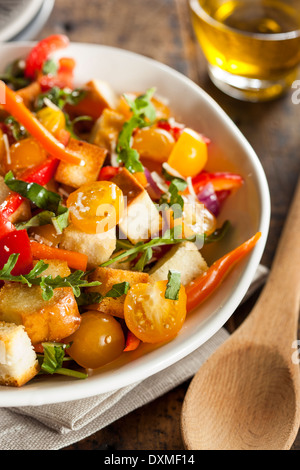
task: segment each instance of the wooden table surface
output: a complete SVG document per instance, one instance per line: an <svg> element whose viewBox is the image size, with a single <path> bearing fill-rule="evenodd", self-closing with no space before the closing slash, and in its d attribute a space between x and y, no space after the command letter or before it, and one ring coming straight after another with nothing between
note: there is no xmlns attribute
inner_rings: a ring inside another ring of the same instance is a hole
<svg viewBox="0 0 300 470"><path fill-rule="evenodd" d="M168 65L187 75L211 95L228 114L253 146L261 161L269 182L272 201L272 217L269 238L262 261L265 265L270 266L293 194L300 168L300 133L299 129L300 105L293 104L291 99L292 91L282 98L269 103L259 104L245 103L232 99L216 89L207 76L205 60L195 38L191 25L189 12L186 0L90 0L86 2L67 0L57 0L53 12L47 24L37 38L41 38L54 33L65 33L74 41L108 45L130 50L151 57ZM66 448L65 450L184 450L179 427L181 407L189 383L187 382L150 404L132 413L86 439ZM249 312L256 299L255 295L247 304L237 310L226 326L233 332ZM300 433L292 449L300 451Z"/></svg>

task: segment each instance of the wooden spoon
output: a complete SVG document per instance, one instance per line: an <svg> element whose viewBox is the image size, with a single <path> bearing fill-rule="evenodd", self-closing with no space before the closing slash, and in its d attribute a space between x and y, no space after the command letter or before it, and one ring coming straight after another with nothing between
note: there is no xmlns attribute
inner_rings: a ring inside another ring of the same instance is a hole
<svg viewBox="0 0 300 470"><path fill-rule="evenodd" d="M285 450L290 449L297 435L300 422L300 383L299 364L297 353L297 331L300 297L300 180L279 244L268 281L254 309L242 325L211 357L201 368L191 382L183 404L181 419L181 428L184 444L187 450Z"/></svg>

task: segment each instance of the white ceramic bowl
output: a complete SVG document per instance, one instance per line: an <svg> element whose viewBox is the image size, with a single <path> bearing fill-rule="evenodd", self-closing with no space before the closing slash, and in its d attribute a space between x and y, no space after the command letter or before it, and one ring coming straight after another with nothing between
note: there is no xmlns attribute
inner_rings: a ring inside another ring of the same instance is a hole
<svg viewBox="0 0 300 470"><path fill-rule="evenodd" d="M19 389L0 387L0 407L33 406L75 400L111 391L142 380L170 366L192 352L216 333L226 322L241 302L249 287L261 259L267 238L270 219L270 199L267 181L259 159L249 144L234 124L218 105L200 88L186 77L166 66L144 57L122 50L103 46L80 44L74 44L62 55L75 57L77 64L77 81L79 85L93 78L98 78L109 82L117 92L143 91L155 85L158 94L167 98L177 119L208 136L213 141L210 150L210 168L217 170L231 170L239 172L245 179L244 187L228 199L224 207L221 220L230 219L233 227L230 235L221 243L210 247L206 252L206 257L210 262L236 247L259 231L263 232L259 242L248 258L236 266L215 294L204 303L200 308L189 315L182 330L176 338L167 344L156 346L143 345L136 351L124 354L120 359L105 367L96 371L87 379L82 381L59 376L41 377ZM0 59L2 68L13 59L26 56L32 44L26 43L17 43L1 46Z"/></svg>

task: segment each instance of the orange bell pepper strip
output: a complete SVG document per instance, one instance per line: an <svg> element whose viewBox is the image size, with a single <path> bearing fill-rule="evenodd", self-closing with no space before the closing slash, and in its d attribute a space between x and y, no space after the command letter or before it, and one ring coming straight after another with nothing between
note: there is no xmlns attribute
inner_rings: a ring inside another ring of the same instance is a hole
<svg viewBox="0 0 300 470"><path fill-rule="evenodd" d="M77 252L65 250L58 248L50 247L47 245L41 244L33 240L30 240L31 254L32 252L33 259L55 259L59 260L66 261L69 267L76 270L80 270L85 272L87 269L87 265L88 259L87 255Z"/></svg>
<svg viewBox="0 0 300 470"><path fill-rule="evenodd" d="M262 234L259 231L258 233L237 248L218 260L203 274L191 282L185 287L187 298L187 312L192 311L208 298L219 286L233 267L249 253L255 246Z"/></svg>
<svg viewBox="0 0 300 470"><path fill-rule="evenodd" d="M127 335L125 347L124 352L128 352L133 351L137 349L141 342L140 339L139 339L129 330Z"/></svg>
<svg viewBox="0 0 300 470"><path fill-rule="evenodd" d="M5 103L2 104L3 108L13 116L19 123L23 125L30 134L39 141L49 155L63 161L76 165L84 165L84 162L78 154L69 150L50 133L29 110L25 105L21 97L7 86L4 82L0 80L0 87L5 87Z"/></svg>

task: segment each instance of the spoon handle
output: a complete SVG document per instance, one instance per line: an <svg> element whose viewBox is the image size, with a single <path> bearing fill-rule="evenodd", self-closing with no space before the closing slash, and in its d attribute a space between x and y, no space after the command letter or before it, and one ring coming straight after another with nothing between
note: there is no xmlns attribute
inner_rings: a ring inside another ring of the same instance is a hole
<svg viewBox="0 0 300 470"><path fill-rule="evenodd" d="M244 322L245 327L252 328L252 334L256 339L261 335L264 340L269 339L272 343L276 340L277 344L281 342L282 346L286 348L288 340L290 347L292 339L297 337L297 330L299 313L300 295L300 178L299 178L296 190L278 246L269 277L268 281L248 321Z"/></svg>

